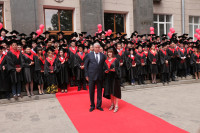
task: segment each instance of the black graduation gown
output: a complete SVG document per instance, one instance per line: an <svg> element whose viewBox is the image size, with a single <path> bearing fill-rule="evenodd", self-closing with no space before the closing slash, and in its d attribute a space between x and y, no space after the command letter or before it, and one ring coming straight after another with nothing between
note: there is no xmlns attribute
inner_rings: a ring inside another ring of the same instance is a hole
<svg viewBox="0 0 200 133"><path fill-rule="evenodd" d="M34 82L38 84L39 85L44 84L45 80L44 76L44 72L42 72L40 71L43 70L44 71L44 67L45 59L42 59L45 58L46 57L41 58L43 57L41 57L35 56L35 61L34 59L35 63L35 67L34 78Z"/></svg>
<svg viewBox="0 0 200 133"><path fill-rule="evenodd" d="M120 63L123 63L122 67L121 65L120 68L120 78L124 79L125 77L126 79L126 61L125 63L126 59L126 55L125 52L121 51L121 53L119 52L116 56L116 57Z"/></svg>
<svg viewBox="0 0 200 133"><path fill-rule="evenodd" d="M169 58L170 72L174 72L177 71L177 56L178 54L176 49L174 48L175 49L169 48L167 49L167 53L169 57Z"/></svg>
<svg viewBox="0 0 200 133"><path fill-rule="evenodd" d="M133 67L132 66L132 65L137 63L136 62L135 55L132 59L130 55L129 54L126 60L126 67L128 71L128 78L130 82L131 80L137 78L137 66Z"/></svg>
<svg viewBox="0 0 200 133"><path fill-rule="evenodd" d="M169 73L170 72L169 69L169 57L167 51L160 50L158 54L159 54L160 69L160 72L163 73ZM166 64L166 59L168 62L168 64Z"/></svg>
<svg viewBox="0 0 200 133"><path fill-rule="evenodd" d="M185 48L184 47L182 51L181 48L179 48L177 49L178 55L178 61L177 59L178 69L181 70L186 69L187 68L186 59L182 60L181 57L187 57L187 49Z"/></svg>
<svg viewBox="0 0 200 133"><path fill-rule="evenodd" d="M200 61L200 55L195 53L192 53L191 55L191 59L190 63L192 66L193 70L191 70L195 73L196 72L200 72L200 64L198 64L196 63Z"/></svg>
<svg viewBox="0 0 200 133"><path fill-rule="evenodd" d="M32 55L34 54L29 55L25 54L22 55L23 61L23 75L24 83L26 84L27 83L31 83L32 79L33 81L34 73L34 66L36 65L30 65L32 66L28 65L31 63L32 60L34 63L35 58L34 60L35 56Z"/></svg>
<svg viewBox="0 0 200 133"><path fill-rule="evenodd" d="M8 74L7 63L7 56L4 54L3 54L0 60L0 92L5 91L11 91L9 90L10 88L10 78ZM1 67L5 66L5 70L3 70L3 68Z"/></svg>
<svg viewBox="0 0 200 133"><path fill-rule="evenodd" d="M151 50L148 52L148 58L147 56L149 63L150 73L157 74L158 74L158 54L156 51L155 55ZM156 64L152 64L152 62L156 62Z"/></svg>
<svg viewBox="0 0 200 133"><path fill-rule="evenodd" d="M57 85L57 74L56 76L57 72L57 59L54 58L54 60L53 58L51 62L48 58L48 56L45 60L44 69L44 73L46 80L47 87L51 86L52 85ZM50 73L51 70L53 70L53 73Z"/></svg>
<svg viewBox="0 0 200 133"><path fill-rule="evenodd" d="M66 86L69 82L69 76L68 72L69 66L68 61L66 61L66 58L68 57L63 58L63 59L60 57L59 56L57 60L58 71L57 76L58 82L58 86L59 88L63 87L64 83ZM65 63L61 64L64 60L65 60Z"/></svg>
<svg viewBox="0 0 200 133"><path fill-rule="evenodd" d="M71 75L69 76L75 76L75 72L74 67L75 69L74 63L75 59L75 55L77 51L77 46L74 51L73 49L72 51L72 48L70 46L68 50L69 51L68 54L69 54L69 58L68 63L69 61L69 67L71 70L70 71Z"/></svg>
<svg viewBox="0 0 200 133"><path fill-rule="evenodd" d="M115 68L115 72L110 71L109 73L104 73L104 91L103 96L108 99L110 99L110 96L111 94L116 97L120 99L121 99L121 94L120 79L120 74L119 63L118 59L116 59L112 62L110 63L112 63L110 67L110 69L111 69ZM109 70L108 63L110 61L106 60L104 64L104 71Z"/></svg>
<svg viewBox="0 0 200 133"><path fill-rule="evenodd" d="M146 69L146 65L143 65L145 66L140 65L143 64L141 62L145 63L146 64L147 62L146 56L143 52L141 53L137 52L136 56L135 54L136 60L137 74L138 75L146 75L147 73Z"/></svg>
<svg viewBox="0 0 200 133"><path fill-rule="evenodd" d="M18 57L10 51L7 53L7 66L9 74L11 81L12 84L19 83L17 82L22 82L23 80L23 76L22 69L20 72L16 72L16 68L19 67L23 69L23 62L22 53L20 52Z"/></svg>
<svg viewBox="0 0 200 133"><path fill-rule="evenodd" d="M75 56L74 65L74 66L76 70L76 79L79 80L80 80L85 78L85 74L83 73L85 73L84 69L81 69L80 66L84 65L84 63L86 56L85 58L85 53L83 53L82 57L81 55L78 51Z"/></svg>

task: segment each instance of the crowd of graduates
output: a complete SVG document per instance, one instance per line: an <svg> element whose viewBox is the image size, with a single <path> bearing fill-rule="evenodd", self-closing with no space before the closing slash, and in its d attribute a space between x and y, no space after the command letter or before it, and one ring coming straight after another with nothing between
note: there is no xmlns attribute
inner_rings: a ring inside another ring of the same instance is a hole
<svg viewBox="0 0 200 133"><path fill-rule="evenodd" d="M15 30L11 31L9 36L7 35L9 31L3 28L0 31L0 92L0 98L8 98L12 95L15 98L22 97L21 92L22 90L26 90L28 96L30 97L34 95L32 90L38 89L40 95L47 93L56 93L60 87L62 93L66 93L68 86L78 86L78 92L82 89L87 90L86 88L87 82L85 78L84 63L88 53L93 52L94 48L94 43L99 43L101 47L100 51L106 55L108 50L111 49L119 63L119 74L121 87L123 87L125 82L129 82L131 85L135 85L136 81L139 85L144 84L146 80L151 80L152 84L156 84L158 78L165 85L172 81L176 81L178 76L182 78L192 74L195 79L200 79L200 41L193 41L193 37L188 37L188 33L178 36L175 32L170 39L164 33L161 37L154 34L149 34L139 35L137 31L133 32L129 39L126 34L122 34L118 32L109 36L106 36L105 32L97 33L93 36L87 34L87 32L75 33L77 32L72 33L69 40L64 37L64 33L61 31L57 33L58 38L51 36L50 32L46 31L41 35L38 36L37 33L33 32L28 36ZM105 66L111 66L112 62L105 61Z"/></svg>

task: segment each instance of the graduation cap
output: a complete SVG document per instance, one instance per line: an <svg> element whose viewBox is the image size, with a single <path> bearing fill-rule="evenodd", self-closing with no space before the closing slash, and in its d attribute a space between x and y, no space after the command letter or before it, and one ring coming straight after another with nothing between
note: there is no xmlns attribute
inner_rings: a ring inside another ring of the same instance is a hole
<svg viewBox="0 0 200 133"><path fill-rule="evenodd" d="M167 35L166 34L162 34L161 38L162 37L167 37Z"/></svg>
<svg viewBox="0 0 200 133"><path fill-rule="evenodd" d="M75 32L71 34L71 38L76 37L78 37L78 34Z"/></svg>
<svg viewBox="0 0 200 133"><path fill-rule="evenodd" d="M45 51L46 53L50 51L53 52L54 52L54 49L56 49L52 46L48 47Z"/></svg>
<svg viewBox="0 0 200 133"><path fill-rule="evenodd" d="M140 47L144 48L143 47L140 43L137 43L136 49L137 48L138 49Z"/></svg>
<svg viewBox="0 0 200 133"><path fill-rule="evenodd" d="M127 37L127 34L124 34L120 37L125 38L126 35Z"/></svg>
<svg viewBox="0 0 200 133"><path fill-rule="evenodd" d="M117 32L114 34L118 35L122 35L121 32Z"/></svg>
<svg viewBox="0 0 200 133"><path fill-rule="evenodd" d="M3 31L7 34L9 31L4 28L3 27L0 31L1 33Z"/></svg>
<svg viewBox="0 0 200 133"><path fill-rule="evenodd" d="M86 32L81 32L83 35L88 33Z"/></svg>
<svg viewBox="0 0 200 133"><path fill-rule="evenodd" d="M23 37L27 36L25 33L23 33L19 34L20 37L25 36Z"/></svg>
<svg viewBox="0 0 200 133"><path fill-rule="evenodd" d="M34 50L37 54L39 52L37 51L42 51L44 49L40 46L38 46L34 48Z"/></svg>
<svg viewBox="0 0 200 133"><path fill-rule="evenodd" d="M79 36L83 36L83 34L81 33L79 33Z"/></svg>
<svg viewBox="0 0 200 133"><path fill-rule="evenodd" d="M129 53L131 51L135 51L135 48L129 48Z"/></svg>
<svg viewBox="0 0 200 133"><path fill-rule="evenodd" d="M84 49L85 47L85 46L81 44L77 46L79 47L77 48L81 48L80 47Z"/></svg>
<svg viewBox="0 0 200 133"><path fill-rule="evenodd" d="M50 32L48 31L46 31L42 34L47 35L45 34L50 34Z"/></svg>
<svg viewBox="0 0 200 133"><path fill-rule="evenodd" d="M116 56L118 53L118 52L114 46L111 46L107 48L104 50L108 52L109 51L113 51Z"/></svg>
<svg viewBox="0 0 200 133"><path fill-rule="evenodd" d="M75 42L77 41L75 40L71 40L70 43Z"/></svg>
<svg viewBox="0 0 200 133"><path fill-rule="evenodd" d="M30 35L30 36L37 35L39 35L35 32L31 32Z"/></svg>
<svg viewBox="0 0 200 133"><path fill-rule="evenodd" d="M134 31L134 33L138 34L138 31Z"/></svg>
<svg viewBox="0 0 200 133"><path fill-rule="evenodd" d="M63 35L65 34L61 31L56 33L58 34L56 35Z"/></svg>
<svg viewBox="0 0 200 133"><path fill-rule="evenodd" d="M101 34L102 36L102 34L106 34L105 31L102 31Z"/></svg>
<svg viewBox="0 0 200 133"><path fill-rule="evenodd" d="M186 40L190 40L194 38L193 37L190 37Z"/></svg>
<svg viewBox="0 0 200 133"><path fill-rule="evenodd" d="M24 45L23 48L24 50L28 48L32 49L30 48L32 48L31 45Z"/></svg>
<svg viewBox="0 0 200 133"><path fill-rule="evenodd" d="M136 36L135 33L132 33L131 35L131 39L133 36Z"/></svg>
<svg viewBox="0 0 200 133"><path fill-rule="evenodd" d="M18 31L14 30L10 32L10 34L14 34L18 35L20 33Z"/></svg>

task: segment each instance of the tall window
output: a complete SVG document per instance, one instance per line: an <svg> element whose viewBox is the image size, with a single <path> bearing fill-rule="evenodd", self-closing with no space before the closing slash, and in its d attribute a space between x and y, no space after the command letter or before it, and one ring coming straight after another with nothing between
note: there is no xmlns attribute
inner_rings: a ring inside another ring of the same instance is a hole
<svg viewBox="0 0 200 133"><path fill-rule="evenodd" d="M155 34L159 35L166 34L168 33L170 28L173 26L172 23L172 15L168 15L154 14L154 24Z"/></svg>
<svg viewBox="0 0 200 133"><path fill-rule="evenodd" d="M196 29L199 28L200 28L200 17L196 16L189 16L189 36L194 38L194 34L196 33Z"/></svg>
<svg viewBox="0 0 200 133"><path fill-rule="evenodd" d="M55 35L58 31L62 31L66 34L64 35L68 35L72 33L73 31L73 11L71 10L67 10L51 9L44 9L45 17L45 25L46 31L52 32L51 33L51 34Z"/></svg>
<svg viewBox="0 0 200 133"><path fill-rule="evenodd" d="M104 26L106 31L109 29L111 29L114 33L119 32L125 33L126 32L125 29L125 16L127 15L123 14L109 13L104 13Z"/></svg>
<svg viewBox="0 0 200 133"><path fill-rule="evenodd" d="M0 4L0 23L4 24L2 23L4 23L3 10L3 4Z"/></svg>

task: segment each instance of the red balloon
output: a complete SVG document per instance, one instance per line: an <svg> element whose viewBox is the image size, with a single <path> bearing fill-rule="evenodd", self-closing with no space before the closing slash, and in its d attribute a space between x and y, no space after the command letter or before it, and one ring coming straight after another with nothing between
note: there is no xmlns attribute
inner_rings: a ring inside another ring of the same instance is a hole
<svg viewBox="0 0 200 133"><path fill-rule="evenodd" d="M99 24L96 26L100 29L103 27L101 26L103 25Z"/></svg>
<svg viewBox="0 0 200 133"><path fill-rule="evenodd" d="M171 33L175 33L175 31L176 30L172 29Z"/></svg>
<svg viewBox="0 0 200 133"><path fill-rule="evenodd" d="M150 27L150 31L154 31L154 27Z"/></svg>
<svg viewBox="0 0 200 133"><path fill-rule="evenodd" d="M1 22L0 24L0 29L4 28L3 27L3 24Z"/></svg>
<svg viewBox="0 0 200 133"><path fill-rule="evenodd" d="M200 35L198 35L197 39L200 40Z"/></svg>
<svg viewBox="0 0 200 133"><path fill-rule="evenodd" d="M150 34L155 34L154 31L151 31Z"/></svg>
<svg viewBox="0 0 200 133"><path fill-rule="evenodd" d="M196 32L199 33L200 29L199 30L197 27Z"/></svg>
<svg viewBox="0 0 200 133"><path fill-rule="evenodd" d="M197 38L198 36L197 32L195 35L194 33L194 37Z"/></svg>
<svg viewBox="0 0 200 133"><path fill-rule="evenodd" d="M112 34L112 30L110 28L108 31L109 36L110 35Z"/></svg>
<svg viewBox="0 0 200 133"><path fill-rule="evenodd" d="M176 31L174 29L174 28L170 28L170 32Z"/></svg>
<svg viewBox="0 0 200 133"><path fill-rule="evenodd" d="M171 38L172 37L172 33L170 31L168 34L169 38Z"/></svg>
<svg viewBox="0 0 200 133"><path fill-rule="evenodd" d="M200 36L200 29L198 33Z"/></svg>
<svg viewBox="0 0 200 133"><path fill-rule="evenodd" d="M42 24L39 26L42 31L44 29L44 25Z"/></svg>
<svg viewBox="0 0 200 133"><path fill-rule="evenodd" d="M39 35L41 35L42 34L42 30L40 29L39 29L35 32Z"/></svg>
<svg viewBox="0 0 200 133"><path fill-rule="evenodd" d="M104 32L106 33L105 36L108 36L108 32L106 31Z"/></svg>

